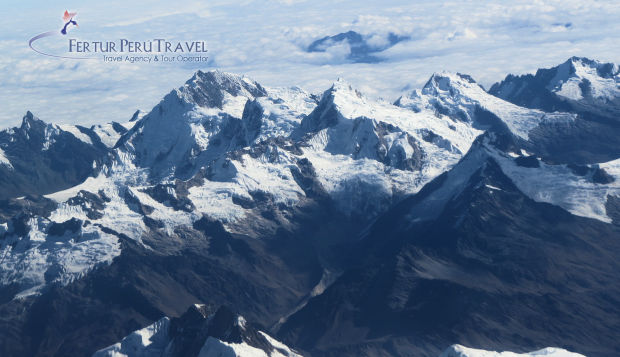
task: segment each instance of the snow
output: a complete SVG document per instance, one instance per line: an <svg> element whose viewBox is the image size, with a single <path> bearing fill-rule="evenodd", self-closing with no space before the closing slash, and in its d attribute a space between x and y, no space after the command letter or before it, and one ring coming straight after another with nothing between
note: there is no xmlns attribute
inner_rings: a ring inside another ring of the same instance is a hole
<svg viewBox="0 0 620 357"><path fill-rule="evenodd" d="M267 88L269 96L265 98L256 98L263 110L263 118L259 131L259 135L255 138L253 142L258 142L267 138L280 136L285 137L289 135L299 126L303 117L311 112L316 107L316 103L307 92L300 88L295 87L289 88Z"/></svg>
<svg viewBox="0 0 620 357"><path fill-rule="evenodd" d="M13 169L13 167L5 152L0 148L0 165L4 165L11 169Z"/></svg>
<svg viewBox="0 0 620 357"><path fill-rule="evenodd" d="M609 196L620 197L620 159L598 165L613 177L614 181L606 184L594 183L590 176L578 176L566 165L551 165L539 160L540 167L536 168L525 167L517 165L513 153L504 153L485 143L481 149L472 151L453 169L447 173L447 177L443 182L433 193L431 197L414 206L408 217L410 224L420 221L434 218L440 213L450 199L461 192L474 172L478 170L488 158L494 159L503 171L525 195L538 202L546 202L560 207L575 215L599 220L608 223L612 222L606 211L606 203ZM499 188L491 185L485 185L492 190L499 190Z"/></svg>
<svg viewBox="0 0 620 357"><path fill-rule="evenodd" d="M132 182L122 175L115 175L107 176L100 174L96 177L88 177L84 183L62 191L45 196L59 203L58 208L51 213L50 220L58 222L62 222L73 217L79 218L84 220L88 219L79 207L70 205L66 201L75 196L81 191L84 191L99 195L100 190L111 201L106 203L103 212L103 217L95 222L119 232L120 232L133 239L139 241L142 234L146 229L141 215L131 210L124 201L125 190L132 190L124 186ZM134 179L138 176L134 173Z"/></svg>
<svg viewBox="0 0 620 357"><path fill-rule="evenodd" d="M147 187L128 187L127 190L143 204L153 208L153 212L149 213L149 217L163 223L163 230L167 233L165 234L173 235L175 228L180 225L190 226L196 220L200 219L200 215L196 213L188 213L184 211L176 211L172 208L157 201L147 194L143 192Z"/></svg>
<svg viewBox="0 0 620 357"><path fill-rule="evenodd" d="M547 113L537 110L520 107L489 94L478 84L458 74L447 72L441 72L433 75L425 87L421 90L415 90L409 94L400 98L398 102L400 106L411 108L415 110L435 110L435 104L439 104L445 108L449 108L453 114L463 116L465 120L473 123L473 115L477 105L499 117L507 126L513 134L528 141L530 131L543 123L568 123L574 121L577 115L568 113Z"/></svg>
<svg viewBox="0 0 620 357"><path fill-rule="evenodd" d="M237 174L225 181L218 180L206 181L204 185L189 188L190 198L199 212L205 214L209 217L227 222L232 222L245 217L245 209L233 203L232 198L237 197L252 200L251 192L266 192L273 198L275 203L280 203L291 206L297 203L305 195L303 191L296 183L289 168L294 162L293 156L283 150L273 147L274 152L268 153L253 159L250 155L243 155L239 161L233 159L227 163Z"/></svg>
<svg viewBox="0 0 620 357"><path fill-rule="evenodd" d="M240 206L233 203L232 198L237 191L240 196L244 197L246 193L240 190L233 183L219 182L208 182L208 185L193 187L189 189L189 197L196 207L197 211L202 213L212 218L225 223L233 222L242 218L245 216L245 210Z"/></svg>
<svg viewBox="0 0 620 357"><path fill-rule="evenodd" d="M611 78L607 78L600 76L597 70L603 65L597 62L593 62L580 58L573 58L559 66L555 77L549 82L548 89L553 91L558 95L573 100L579 101L584 99L582 90L580 86L586 81L589 85L592 97L603 102L616 99L620 97L620 73L617 65L613 65L611 72L616 74ZM570 73L573 68L575 73Z"/></svg>
<svg viewBox="0 0 620 357"><path fill-rule="evenodd" d="M334 90L334 103L340 113L347 119L354 119L360 117L365 117L391 124L406 131L422 141L420 136L423 129L430 130L441 137L446 139L463 153L467 152L473 140L483 132L473 128L467 123L457 122L445 116L437 117L433 110L427 110L417 113L413 112L406 107L402 108L383 101L370 100L343 80L339 79L333 86Z"/></svg>
<svg viewBox="0 0 620 357"><path fill-rule="evenodd" d="M235 167L238 171L234 181L241 187L244 192L262 191L270 194L274 199L274 203L281 203L287 206L292 206L298 202L300 197L304 196L304 192L296 183L291 172L290 167L294 165L296 160L291 154L286 151L274 146L271 151L269 151L255 159L248 155L243 155L239 163L235 162Z"/></svg>
<svg viewBox="0 0 620 357"><path fill-rule="evenodd" d="M266 97L256 98L244 88L257 89L259 85L245 77L220 72L198 73L180 88L172 91L148 114L133 124L124 145L114 150L114 159L101 168L99 174L74 187L45 196L59 203L48 218L34 220L27 239L41 246L22 251L5 249L4 267L9 270L21 261L30 265L19 274L3 274L4 283L18 282L34 294L45 285L45 273L56 266L63 267L56 280L66 283L95 267L98 260L107 264L120 254L117 238L102 232L100 226L109 228L139 242L147 229L140 214L131 209L125 201L127 195L152 208L148 216L163 223L163 231L171 235L177 226L189 226L204 215L222 222L230 229L242 229L243 225L232 225L248 217L248 210L233 202L233 197L251 200L254 192L266 193L277 204L293 207L306 195L296 182L291 172L300 158L307 158L315 168L319 180L345 213L357 212L373 217L385 210L397 197L416 192L426 183L455 164L481 131L474 129L467 123L455 123L447 117L438 118L429 112L417 113L385 102L369 100L340 79L330 91L332 103L346 120L342 126L315 133L301 155L284 150L276 145L264 144L256 155L242 154L229 159L222 159L228 151L242 149L233 144L234 138L220 138L232 143L212 150L212 140L230 124L240 120L248 100L256 100L263 113L255 142L291 135L317 106L315 99L300 88L268 88ZM192 213L177 211L153 199L145 191L157 182L172 182L177 168L183 163L191 162L200 167L219 157L212 165L213 176L201 185L190 187L188 197L197 209ZM405 156L410 157L415 153L405 138L405 132L414 138L426 156L421 170L414 172L396 169L377 160L369 147L364 157L354 158L352 144L358 137L375 135L379 123L393 125L397 130L384 135L383 139L390 150L402 150ZM211 84L202 82L212 74L216 82L227 83L239 89L236 93L222 90L222 108L196 104L191 93L192 89L212 91ZM72 218L92 222L73 237L64 237L61 244L48 244L47 227L53 222L62 223ZM101 218L89 219L85 207L67 202L84 190L98 196L101 191L106 198ZM92 128L110 148L119 140L111 126L99 126ZM359 133L347 132L358 115L367 117ZM425 131L431 129L446 142L429 142L424 140ZM81 140L88 141L75 126L62 126ZM327 145L344 147L348 152L329 153ZM61 262L64 258L74 260L79 263ZM93 247L90 252L82 247Z"/></svg>
<svg viewBox="0 0 620 357"><path fill-rule="evenodd" d="M478 349L469 348L461 345L453 345L441 354L440 357L538 357L542 356L551 357L585 357L584 355L567 351L561 348L549 347L537 351L526 353L502 352L489 351Z"/></svg>
<svg viewBox="0 0 620 357"><path fill-rule="evenodd" d="M437 116L429 110L415 112L407 108L402 108L383 101L371 100L340 78L331 88L323 94L322 110L327 111L331 104L341 116L335 126L320 128L321 122L309 123L310 130L319 126L308 142L310 146L303 149L304 155L313 164L319 180L324 187L332 196L344 212L362 212L372 215L377 214L387 207L396 197L417 192L425 184L457 163L482 131L472 127L470 123L455 121L445 116ZM406 158L412 158L415 149L409 143L405 135L412 137L421 151L423 156L421 169L412 171L397 169L379 161L376 147L372 144L372 140L383 142L386 147L388 157L396 150L401 150ZM394 128L394 131L384 134L378 132L379 124ZM431 133L436 136L430 143L425 137Z"/></svg>
<svg viewBox="0 0 620 357"><path fill-rule="evenodd" d="M96 352L92 357L163 357L165 349L169 342L168 332L170 320L167 316L158 321L142 329L136 331L121 340L122 341Z"/></svg>
<svg viewBox="0 0 620 357"><path fill-rule="evenodd" d="M74 196L78 194L79 191L84 190L91 192L96 192L104 187L108 182L108 178L101 174L96 177L89 177L82 183L68 189L56 192L51 194L45 195L45 197L53 200L60 203L65 201Z"/></svg>
<svg viewBox="0 0 620 357"><path fill-rule="evenodd" d="M91 145L93 144L91 138L87 135L80 131L78 127L71 125L62 124L57 126L62 130L70 133L78 139L87 144Z"/></svg>
<svg viewBox="0 0 620 357"><path fill-rule="evenodd" d="M208 337L205 343L199 352L198 357L270 357L263 350L250 346L245 343L230 343L224 342L212 337Z"/></svg>
<svg viewBox="0 0 620 357"><path fill-rule="evenodd" d="M171 340L168 334L168 330L170 326L170 320L167 316L158 321L142 329L135 331L124 338L119 342L96 352L92 357L162 357L166 355L167 348L170 346ZM209 337L205 340L204 344L199 352L198 357L302 357L285 345L261 331L259 331L275 349L269 355L261 349L253 347L244 342L240 343L227 343L213 337ZM238 319L240 326L245 326L245 319L239 315Z"/></svg>
<svg viewBox="0 0 620 357"><path fill-rule="evenodd" d="M95 125L91 128L94 132L99 138L103 144L109 148L113 148L121 137L121 134L114 129L114 125L110 123L107 124ZM126 123L118 124L129 130L136 122L130 122Z"/></svg>
<svg viewBox="0 0 620 357"><path fill-rule="evenodd" d="M281 342L276 340L262 331L259 331L260 334L264 336L271 345L277 349L272 352L270 357L281 357L279 356L288 357L303 357L285 345Z"/></svg>
<svg viewBox="0 0 620 357"><path fill-rule="evenodd" d="M406 222L411 225L417 222L428 220L435 218L442 212L446 205L452 198L461 193L468 183L472 175L483 166L489 155L483 150L476 149L471 151L451 170L446 174L447 176L441 185L433 192L429 198L422 201L414 206L407 216Z"/></svg>
<svg viewBox="0 0 620 357"><path fill-rule="evenodd" d="M209 150L212 139L233 123L241 119L246 102L255 98L243 85L258 91L258 84L244 77L212 70L208 75L214 76L217 83L204 82L203 78L208 76L203 72L198 72L183 86L170 92L151 112L143 117L132 129L122 150L133 156L132 160L138 167L149 167L153 176L164 177L175 174L180 164L205 164L217 157L226 147L219 149L214 145L214 150ZM222 97L221 108L209 106L209 103L197 103L194 94L199 93L210 99L214 96L210 91L217 91ZM214 87L218 85L229 85L239 90L232 94L225 89Z"/></svg>
<svg viewBox="0 0 620 357"><path fill-rule="evenodd" d="M114 257L120 255L120 244L117 237L102 232L92 225L81 228L79 232L66 231L63 236L57 237L43 233L50 223L40 218L29 221L30 230L28 239L22 239L13 235L7 236L0 249L0 282L4 286L14 282L19 283L20 291L16 297L20 298L35 294L47 284L54 283L65 285L78 278L82 277L97 266L111 263Z"/></svg>
<svg viewBox="0 0 620 357"><path fill-rule="evenodd" d="M47 150L54 144L56 140L56 136L58 136L60 132L59 126L55 125L47 124L44 130L44 139L42 149L43 151ZM28 137L28 134L25 135Z"/></svg>
<svg viewBox="0 0 620 357"><path fill-rule="evenodd" d="M599 184L589 181L587 177L579 176L565 165L551 165L539 160L540 168L530 168L518 166L513 159L495 150L490 150L493 157L499 164L503 171L515 184L520 190L535 201L550 203L563 208L575 215L599 220L604 222L611 223L611 219L607 214L605 206L609 195L620 197L620 159L601 164L599 165L609 174L615 178L614 182L607 184Z"/></svg>
<svg viewBox="0 0 620 357"><path fill-rule="evenodd" d="M212 337L208 337L205 343L199 352L198 357L302 357L280 342L274 339L261 331L259 331L275 348L269 355L261 349L256 348L245 343L230 343L224 342Z"/></svg>

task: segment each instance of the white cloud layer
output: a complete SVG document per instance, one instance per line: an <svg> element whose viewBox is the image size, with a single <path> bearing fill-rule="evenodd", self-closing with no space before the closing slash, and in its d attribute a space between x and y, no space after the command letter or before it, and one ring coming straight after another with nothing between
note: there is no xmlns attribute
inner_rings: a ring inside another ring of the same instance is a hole
<svg viewBox="0 0 620 357"><path fill-rule="evenodd" d="M0 15L5 20L0 26L3 35L0 39L0 127L17 125L27 109L49 122L87 124L127 120L136 109L150 110L167 92L183 83L197 69L209 70L215 68L248 75L268 86L299 86L311 91L323 91L338 77L344 77L371 96L394 100L404 88L420 87L433 72L444 70L468 73L486 86L503 78L506 74L532 72L538 68L556 65L575 55L619 63L620 5L617 1L548 0L498 1L323 1L179 1L175 3L160 1L70 1L62 5L78 12L80 27L75 34L85 38L128 38L144 40L160 37L172 40L205 40L208 46L210 62L206 64L137 64L66 60L45 57L32 52L26 41L35 34L56 28L65 9L41 0L28 2L7 0L0 7ZM365 35L369 44L380 47L386 44L389 33L411 38L375 55L384 61L376 64L354 64L346 60L351 48L345 43L328 48L326 52L307 53L304 49L315 40L351 30Z"/></svg>

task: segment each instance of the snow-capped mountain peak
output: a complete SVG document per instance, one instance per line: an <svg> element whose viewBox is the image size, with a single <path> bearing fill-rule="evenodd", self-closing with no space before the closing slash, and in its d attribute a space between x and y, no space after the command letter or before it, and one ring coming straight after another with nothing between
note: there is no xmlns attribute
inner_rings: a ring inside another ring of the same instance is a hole
<svg viewBox="0 0 620 357"><path fill-rule="evenodd" d="M587 97L600 100L611 100L618 97L620 93L620 71L617 64L609 63L603 63L585 58L573 57L557 67L555 76L547 83L547 88L562 97L573 100L581 100Z"/></svg>
<svg viewBox="0 0 620 357"><path fill-rule="evenodd" d="M58 128L52 124L48 124L34 116L35 115L28 110L26 114L23 118L21 126L19 128L22 135L32 143L40 144L42 149L46 149L53 143L55 139L54 137L59 134Z"/></svg>
<svg viewBox="0 0 620 357"><path fill-rule="evenodd" d="M529 140L529 132L545 122L568 122L574 119L573 115L560 113L545 113L541 111L526 109L505 101L488 93L468 75L446 72L433 74L422 90L415 90L410 93L400 97L394 104L418 112L426 110L435 112L437 116L446 116L456 121L461 121L480 129L487 129L494 126L505 126L515 136L525 140Z"/></svg>
<svg viewBox="0 0 620 357"><path fill-rule="evenodd" d="M240 96L248 98L252 98L266 96L267 92L261 85L247 77L216 70L205 72L199 70L190 78L180 90L198 105L205 107L216 107L222 109L226 93L234 97Z"/></svg>
<svg viewBox="0 0 620 357"><path fill-rule="evenodd" d="M219 71L211 71L207 72L197 71L183 86L170 92L151 112L138 121L132 129L121 138L121 150L130 154L137 166L150 168L153 176L160 177L170 175L178 175L185 176L193 174L197 163L204 163L212 159L217 154L236 149L239 143L234 141L247 102L267 95L266 89L256 82L246 77ZM217 145L213 142L218 136Z"/></svg>
<svg viewBox="0 0 620 357"><path fill-rule="evenodd" d="M442 71L443 72L434 73L423 87L422 92L424 94L430 94L435 95L453 90L457 90L460 88L479 88L484 89L470 76L465 74Z"/></svg>
<svg viewBox="0 0 620 357"><path fill-rule="evenodd" d="M302 357L294 351L247 322L242 316L234 313L226 307L215 309L202 304L194 304L182 316L175 318L164 317L156 322L127 336L120 342L96 352L92 357L219 357L223 356L236 357Z"/></svg>
<svg viewBox="0 0 620 357"><path fill-rule="evenodd" d="M369 107L369 100L359 91L355 89L341 77L332 84L332 86L323 93L316 109L305 118L301 123L300 134L308 132L315 132L336 125L340 120L347 119L353 119L362 116L368 116L366 111L363 110Z"/></svg>
<svg viewBox="0 0 620 357"><path fill-rule="evenodd" d="M32 127L32 125L38 122L43 122L37 118L35 118L33 113L29 111L28 110L22 119L21 129L28 130Z"/></svg>
<svg viewBox="0 0 620 357"><path fill-rule="evenodd" d="M530 74L517 76L509 75L502 81L493 85L489 92L494 95L520 105L548 110L590 111L598 115L617 117L619 104L620 90L620 67L614 63L606 63L579 57L573 57L559 65L551 68L539 69L534 75Z"/></svg>

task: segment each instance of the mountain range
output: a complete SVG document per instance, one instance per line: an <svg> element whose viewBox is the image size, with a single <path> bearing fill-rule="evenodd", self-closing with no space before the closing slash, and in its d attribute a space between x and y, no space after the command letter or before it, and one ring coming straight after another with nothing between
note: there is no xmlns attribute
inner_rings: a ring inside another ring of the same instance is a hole
<svg viewBox="0 0 620 357"><path fill-rule="evenodd" d="M444 72L433 74L425 85L391 102L371 99L340 78L320 95L297 88L268 88L245 76L215 71L199 71L147 113L137 112L125 122L91 126L47 124L28 111L20 127L0 131L0 292L0 356L334 356L488 356L487 350L526 352L537 355L612 357L620 354L620 262L620 72L619 65L574 57L559 66L523 76L510 75L487 91L468 75Z"/></svg>

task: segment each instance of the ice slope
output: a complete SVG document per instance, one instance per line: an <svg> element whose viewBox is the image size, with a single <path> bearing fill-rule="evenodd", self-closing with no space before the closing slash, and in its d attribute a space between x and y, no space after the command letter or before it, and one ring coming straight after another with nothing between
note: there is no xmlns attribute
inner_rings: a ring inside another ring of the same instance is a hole
<svg viewBox="0 0 620 357"><path fill-rule="evenodd" d="M606 204L609 196L620 197L620 159L592 166L594 168L603 169L611 178L612 182L601 183L593 181L591 175L579 175L567 165L554 165L548 164L538 159L532 159L538 161L538 167L525 167L517 164L515 158L495 150L491 150L492 156L500 165L503 171L515 184L521 191L536 201L550 203L563 208L575 215L592 218L611 223L611 218L607 215Z"/></svg>
<svg viewBox="0 0 620 357"><path fill-rule="evenodd" d="M581 354L570 352L564 349L551 347L545 348L537 351L526 353L502 352L489 351L478 349L469 348L461 345L453 345L441 354L440 357L543 357L541 356L550 357L586 357Z"/></svg>

